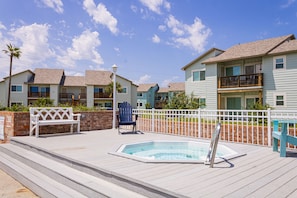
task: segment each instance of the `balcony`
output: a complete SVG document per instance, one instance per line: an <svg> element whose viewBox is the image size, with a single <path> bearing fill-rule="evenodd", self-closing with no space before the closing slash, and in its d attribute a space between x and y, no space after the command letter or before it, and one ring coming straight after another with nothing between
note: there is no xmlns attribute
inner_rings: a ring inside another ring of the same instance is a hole
<svg viewBox="0 0 297 198"><path fill-rule="evenodd" d="M46 97L50 97L50 92L28 92L28 98L35 98Z"/></svg>
<svg viewBox="0 0 297 198"><path fill-rule="evenodd" d="M263 86L263 73L259 73L257 74L241 75L235 76L219 77L218 82L218 88L238 88L242 87L243 88L252 87L256 87Z"/></svg>
<svg viewBox="0 0 297 198"><path fill-rule="evenodd" d="M94 93L94 98L112 98L112 95L111 97L109 93L104 93L100 92L102 93Z"/></svg>

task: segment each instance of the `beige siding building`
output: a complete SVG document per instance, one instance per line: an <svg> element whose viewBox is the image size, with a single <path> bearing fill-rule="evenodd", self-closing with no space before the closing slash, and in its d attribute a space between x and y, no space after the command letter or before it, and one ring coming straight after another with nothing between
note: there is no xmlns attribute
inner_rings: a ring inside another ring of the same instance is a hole
<svg viewBox="0 0 297 198"><path fill-rule="evenodd" d="M107 88L113 81L113 73L109 71L105 71L89 70L85 71L85 76L66 76L63 69L42 69L38 68L33 72L29 70L16 74L12 76L12 81L11 104L31 105L40 98L49 98L53 100L55 105L61 104L76 105L84 105L88 107L96 107L104 109L112 109L113 97L111 93L107 93ZM116 100L118 104L127 101L134 107L136 107L136 95L137 85L133 84L132 81L117 75L116 81L123 87L121 93L116 92ZM8 78L7 76L3 81L0 82L0 91L6 94L1 94L0 99L1 106L7 106Z"/></svg>

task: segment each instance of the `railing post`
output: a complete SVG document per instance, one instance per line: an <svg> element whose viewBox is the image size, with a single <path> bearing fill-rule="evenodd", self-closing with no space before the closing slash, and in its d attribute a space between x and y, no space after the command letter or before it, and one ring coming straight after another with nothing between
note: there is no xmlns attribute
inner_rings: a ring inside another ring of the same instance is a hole
<svg viewBox="0 0 297 198"><path fill-rule="evenodd" d="M155 110L156 109L152 108L152 127L151 132L154 132L155 124Z"/></svg>
<svg viewBox="0 0 297 198"><path fill-rule="evenodd" d="M267 111L267 126L268 130L267 131L268 135L267 133L268 142L268 146L271 146L271 140L272 142L271 137L271 108L268 108Z"/></svg>
<svg viewBox="0 0 297 198"><path fill-rule="evenodd" d="M199 108L198 111L198 137L201 138L201 108Z"/></svg>

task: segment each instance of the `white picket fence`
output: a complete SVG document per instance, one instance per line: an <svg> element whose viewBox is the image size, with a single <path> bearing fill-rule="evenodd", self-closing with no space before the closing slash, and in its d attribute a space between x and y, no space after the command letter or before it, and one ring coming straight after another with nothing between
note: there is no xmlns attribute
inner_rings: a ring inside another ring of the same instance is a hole
<svg viewBox="0 0 297 198"><path fill-rule="evenodd" d="M221 122L221 134L220 139L223 141L259 145L268 146L272 146L272 138L273 120L284 120L297 121L297 110L270 110L272 109L264 110L207 110L203 109L191 110L175 110L153 109L134 109L133 113L138 115L137 126L138 130L166 134L199 138L210 139L217 123ZM290 134L296 137L297 135L296 128L296 124L289 124L289 130Z"/></svg>

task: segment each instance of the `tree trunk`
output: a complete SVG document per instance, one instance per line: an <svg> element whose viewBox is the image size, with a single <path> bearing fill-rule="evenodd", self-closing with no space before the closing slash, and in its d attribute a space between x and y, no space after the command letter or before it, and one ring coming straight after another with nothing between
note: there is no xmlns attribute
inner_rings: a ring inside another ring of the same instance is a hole
<svg viewBox="0 0 297 198"><path fill-rule="evenodd" d="M14 56L10 55L10 65L9 80L8 95L7 107L11 107L10 101L11 89L11 83L12 69L12 63L13 57Z"/></svg>

